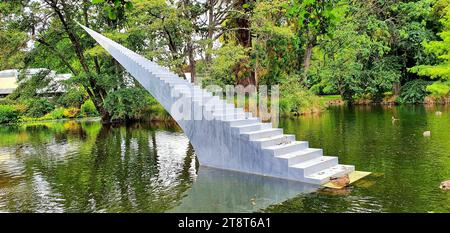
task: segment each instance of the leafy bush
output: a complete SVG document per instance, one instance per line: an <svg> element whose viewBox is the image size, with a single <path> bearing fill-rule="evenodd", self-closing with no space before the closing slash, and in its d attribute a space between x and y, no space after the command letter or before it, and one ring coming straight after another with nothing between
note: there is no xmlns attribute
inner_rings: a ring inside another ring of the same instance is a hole
<svg viewBox="0 0 450 233"><path fill-rule="evenodd" d="M20 116L25 115L27 111L27 106L24 104L20 103L18 104L14 104L15 109L18 111Z"/></svg>
<svg viewBox="0 0 450 233"><path fill-rule="evenodd" d="M15 101L8 98L0 98L0 105L14 105L15 103Z"/></svg>
<svg viewBox="0 0 450 233"><path fill-rule="evenodd" d="M56 109L49 113L45 116L43 117L50 119L60 119L64 118L64 113L65 109L63 108L56 108Z"/></svg>
<svg viewBox="0 0 450 233"><path fill-rule="evenodd" d="M311 92L303 88L299 84L295 85L291 84L286 84L281 86L281 92L279 104L280 104L280 110L282 114L287 115L291 114L298 115L308 113L314 113L319 112L323 109L323 105L319 97L315 95Z"/></svg>
<svg viewBox="0 0 450 233"><path fill-rule="evenodd" d="M45 120L54 120L66 118L71 118L78 117L79 110L76 108L69 108L67 109L65 108L60 107L55 109L52 112L48 113L42 117L36 118L23 118L22 120L28 121Z"/></svg>
<svg viewBox="0 0 450 233"><path fill-rule="evenodd" d="M81 105L81 115L89 117L94 116L98 116L99 114L92 100L90 99Z"/></svg>
<svg viewBox="0 0 450 233"><path fill-rule="evenodd" d="M42 98L38 98L36 99L29 99L25 101L26 109L26 115L32 117L41 117L55 109L55 106L46 99Z"/></svg>
<svg viewBox="0 0 450 233"><path fill-rule="evenodd" d="M0 105L0 124L7 123L17 123L19 120L20 119L19 114L20 114L18 110L14 107L16 106L8 105Z"/></svg>
<svg viewBox="0 0 450 233"><path fill-rule="evenodd" d="M148 104L148 94L145 90L136 88L123 88L109 94L104 101L104 105L106 109L110 114L113 121L122 120L136 120L145 117L145 108Z"/></svg>
<svg viewBox="0 0 450 233"><path fill-rule="evenodd" d="M398 96L396 97L394 102L397 104L403 104L403 99L400 97Z"/></svg>
<svg viewBox="0 0 450 233"><path fill-rule="evenodd" d="M403 103L413 104L418 103L423 103L424 99L427 95L427 86L431 84L431 83L432 82L423 80L417 79L412 81L411 81L402 86L400 90L400 102Z"/></svg>
<svg viewBox="0 0 450 233"><path fill-rule="evenodd" d="M171 119L170 115L159 102L156 101L152 96L148 95L147 100L148 103L144 109L142 113L143 117L147 120L152 121L165 121Z"/></svg>
<svg viewBox="0 0 450 233"><path fill-rule="evenodd" d="M226 85L234 84L237 78L241 77L245 77L245 73L240 73L245 70L246 62L249 58L247 54L247 50L240 45L236 45L233 43L227 43L219 49L212 51L216 57L211 64L204 64L205 71L207 69L210 76L205 77L203 81L204 83L219 85L219 86ZM240 72L234 72L239 70Z"/></svg>
<svg viewBox="0 0 450 233"><path fill-rule="evenodd" d="M66 119L67 118L74 118L78 117L79 113L80 113L80 109L76 108L72 108L74 107L65 109L64 108L63 115Z"/></svg>
<svg viewBox="0 0 450 233"><path fill-rule="evenodd" d="M60 105L67 108L68 107L73 107L80 108L86 98L86 93L84 89L80 88L70 88L69 90L60 96L57 100L58 105Z"/></svg>
<svg viewBox="0 0 450 233"><path fill-rule="evenodd" d="M432 96L435 97L443 97L447 96L450 92L450 81L444 82L437 81L430 85L426 87L426 90L431 93Z"/></svg>

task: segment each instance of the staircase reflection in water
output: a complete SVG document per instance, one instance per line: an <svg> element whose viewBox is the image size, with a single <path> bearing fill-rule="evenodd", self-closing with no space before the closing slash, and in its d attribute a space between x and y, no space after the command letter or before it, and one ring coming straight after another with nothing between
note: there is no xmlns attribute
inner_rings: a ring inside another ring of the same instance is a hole
<svg viewBox="0 0 450 233"><path fill-rule="evenodd" d="M263 176L200 166L198 171L198 175L195 181L182 200L180 205L167 212L255 212L265 208L271 205L279 203L303 193L315 192L320 186Z"/></svg>

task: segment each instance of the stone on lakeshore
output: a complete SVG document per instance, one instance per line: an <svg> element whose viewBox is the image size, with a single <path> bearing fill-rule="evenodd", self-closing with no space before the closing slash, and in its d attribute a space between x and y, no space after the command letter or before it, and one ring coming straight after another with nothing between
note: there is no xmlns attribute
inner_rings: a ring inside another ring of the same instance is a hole
<svg viewBox="0 0 450 233"><path fill-rule="evenodd" d="M344 187L350 184L350 179L348 174L344 175L345 176L335 178L335 177L330 178L330 182L337 186L341 186Z"/></svg>
<svg viewBox="0 0 450 233"><path fill-rule="evenodd" d="M440 188L444 190L449 190L450 188L450 180L446 180L448 181L445 181L440 184Z"/></svg>

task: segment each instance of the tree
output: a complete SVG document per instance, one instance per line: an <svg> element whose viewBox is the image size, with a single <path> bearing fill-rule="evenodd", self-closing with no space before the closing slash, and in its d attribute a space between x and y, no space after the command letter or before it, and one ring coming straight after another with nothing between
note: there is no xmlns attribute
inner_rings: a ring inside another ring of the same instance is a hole
<svg viewBox="0 0 450 233"><path fill-rule="evenodd" d="M350 2L342 7L343 19L337 23L336 27L326 35L319 38L317 47L314 51L311 71L308 78L309 83L317 93L340 93L344 99L351 101L358 98L369 98L375 101L381 101L385 92L394 89L394 94L398 96L399 84L418 78L413 74L408 72L406 67L430 60L430 56L426 55L420 45L421 41L434 37L431 13L431 0L423 0L414 2L392 1L385 1L382 5L380 1Z"/></svg>
<svg viewBox="0 0 450 233"><path fill-rule="evenodd" d="M423 45L427 52L431 53L437 56L439 60L438 64L430 65L419 65L412 68L411 67L411 71L424 76L428 76L434 79L439 78L443 80L450 80L450 7L446 7L449 9L445 15L444 18L440 20L443 26L443 31L437 34L441 40L437 41L429 41L431 42L424 41Z"/></svg>
<svg viewBox="0 0 450 233"><path fill-rule="evenodd" d="M289 8L285 0L277 0L269 1L259 1L255 4L251 20L251 31L254 36L254 40L252 48L251 55L259 83L269 85L278 84L289 76L297 76L301 64L298 63L297 54L300 52L297 46L297 38L296 33L292 26L292 22L289 21L286 13Z"/></svg>
<svg viewBox="0 0 450 233"><path fill-rule="evenodd" d="M205 60L208 64L211 63L212 57L213 44L226 30L224 23L229 20L233 12L233 0L207 0L205 3L206 12L205 12L207 20L204 24L207 28L206 32L206 36L204 36L207 45L205 51Z"/></svg>
<svg viewBox="0 0 450 233"><path fill-rule="evenodd" d="M110 121L110 115L103 105L103 101L107 94L106 90L102 86L98 85L96 77L94 72L100 73L98 63L95 59L91 61L87 60L84 52L93 43L88 43L79 36L80 32L80 28L76 25L75 20L80 20L82 16L88 14L89 7L86 7L87 1L82 1L48 0L44 0L43 2L27 1L24 6L25 9L30 9L29 14L24 11L25 17L30 23L29 28L32 38L41 46L45 47L52 55L57 56L60 60L73 75L83 81L81 83L94 103L104 122ZM73 53L71 58L68 57L68 51L63 52L58 47L59 41L68 42ZM84 16L84 20L89 19ZM85 21L85 25L90 23ZM72 62L76 59L77 63Z"/></svg>
<svg viewBox="0 0 450 233"><path fill-rule="evenodd" d="M19 68L23 66L23 60L25 55L25 51L27 44L27 34L21 30L22 26L18 20L10 16L15 14L19 14L21 10L20 1L13 0L9 2L0 2L0 70L6 69Z"/></svg>
<svg viewBox="0 0 450 233"><path fill-rule="evenodd" d="M438 18L442 18L438 21L442 24L442 31L437 34L441 40L429 41L423 41L423 46L427 52L436 56L438 60L433 64L424 64L415 66L410 69L410 71L422 76L427 76L433 79L439 80L426 87L426 90L434 97L440 98L443 97L447 97L450 92L450 6L448 0L440 0L435 3L434 8L434 13Z"/></svg>
<svg viewBox="0 0 450 233"><path fill-rule="evenodd" d="M303 53L300 53L298 59L302 61L301 63L303 68L306 79L306 74L310 66L313 47L318 44L319 37L328 33L335 27L336 23L340 20L338 12L341 1L337 0L296 0L291 2L287 14L294 22L295 28L298 38L298 45L296 46L302 47Z"/></svg>
<svg viewBox="0 0 450 233"><path fill-rule="evenodd" d="M186 65L187 57L187 42L191 40L194 28L191 19L185 17L185 12L181 5L177 7L163 0L154 0L150 1L138 0L134 2L134 8L131 14L135 15L130 20L130 24L136 25L129 29L132 32L138 32L145 40L145 51L144 55L149 58L173 69L180 75L184 76L184 71L183 67Z"/></svg>
<svg viewBox="0 0 450 233"><path fill-rule="evenodd" d="M71 87L82 86L82 90L86 91L89 97L93 102L103 121L108 123L112 120L125 120L134 118L133 113L143 107L139 105L128 107L136 107L136 111L127 111L130 115L115 115L116 111L105 103L118 99L123 98L130 93L135 93L137 98L145 99L148 94L137 90L141 88L126 73L119 63L98 46L75 22L78 21L99 31L111 38L127 45L131 44L138 48L142 41L126 33L119 32L125 28L126 10L131 8L129 1L92 1L101 4L94 4L90 1L86 0L69 1L63 0L45 0L41 1L21 1L20 10L10 12L6 18L9 24L18 21L22 31L26 32L27 40L35 43L26 54L24 61L27 67L43 67L62 72L70 72L74 76L67 82ZM117 103L126 104L118 100Z"/></svg>

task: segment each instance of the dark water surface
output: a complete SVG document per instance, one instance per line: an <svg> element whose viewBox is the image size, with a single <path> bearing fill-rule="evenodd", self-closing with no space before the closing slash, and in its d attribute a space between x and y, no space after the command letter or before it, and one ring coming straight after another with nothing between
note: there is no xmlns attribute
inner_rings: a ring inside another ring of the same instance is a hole
<svg viewBox="0 0 450 233"><path fill-rule="evenodd" d="M277 212L450 212L450 191L439 190L439 182L450 179L450 107L403 106L399 107L336 107L318 116L307 116L296 119L283 119L281 125L287 134L295 134L298 140L308 140L312 147L323 148L326 155L338 156L341 163L356 165L357 170L370 171L374 174L344 190L332 191L305 184L236 172L225 171L199 166L188 140L175 124L137 124L106 127L95 121L67 121L34 123L14 127L0 125L0 212L206 212L245 212L254 211ZM431 130L431 137L423 137L423 131ZM392 122L392 116L400 120ZM436 111L441 111L442 115L436 115Z"/></svg>

